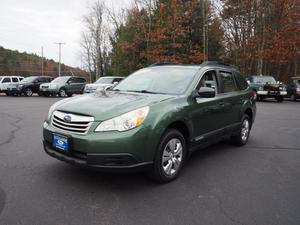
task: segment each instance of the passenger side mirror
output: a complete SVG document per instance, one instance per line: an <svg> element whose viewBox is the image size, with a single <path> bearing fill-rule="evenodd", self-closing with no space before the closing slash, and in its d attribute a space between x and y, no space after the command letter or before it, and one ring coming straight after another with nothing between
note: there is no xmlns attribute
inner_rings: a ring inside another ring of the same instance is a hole
<svg viewBox="0 0 300 225"><path fill-rule="evenodd" d="M215 97L215 89L213 88L205 87L201 87L198 91L196 90L192 93L192 97L195 98L211 98Z"/></svg>

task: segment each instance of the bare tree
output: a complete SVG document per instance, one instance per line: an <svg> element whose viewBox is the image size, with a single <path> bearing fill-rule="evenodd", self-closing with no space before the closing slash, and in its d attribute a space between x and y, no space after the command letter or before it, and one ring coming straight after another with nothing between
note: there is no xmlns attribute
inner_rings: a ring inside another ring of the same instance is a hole
<svg viewBox="0 0 300 225"><path fill-rule="evenodd" d="M89 7L90 10L88 14L84 16L83 22L85 29L82 34L81 46L83 50L82 55L83 55L82 59L85 61L83 63L88 70L91 78L94 77L97 79L102 76L106 75L107 63L108 59L105 59L108 55L107 51L110 49L109 36L110 31L109 26L106 22L107 18L107 10L105 5L103 2L97 1Z"/></svg>

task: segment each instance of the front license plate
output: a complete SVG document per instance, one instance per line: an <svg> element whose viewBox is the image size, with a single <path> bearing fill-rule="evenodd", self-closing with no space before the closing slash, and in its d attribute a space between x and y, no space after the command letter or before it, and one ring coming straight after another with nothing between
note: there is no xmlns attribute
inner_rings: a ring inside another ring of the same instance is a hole
<svg viewBox="0 0 300 225"><path fill-rule="evenodd" d="M60 149L64 151L68 151L69 149L69 141L68 137L67 137L63 135L53 133L53 147Z"/></svg>

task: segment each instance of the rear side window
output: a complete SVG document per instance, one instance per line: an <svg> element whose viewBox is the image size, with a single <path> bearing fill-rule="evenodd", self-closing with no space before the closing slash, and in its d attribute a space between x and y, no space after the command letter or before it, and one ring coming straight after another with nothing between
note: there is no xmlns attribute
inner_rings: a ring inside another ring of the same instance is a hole
<svg viewBox="0 0 300 225"><path fill-rule="evenodd" d="M239 89L240 90L244 90L248 88L248 84L245 78L240 75L242 74L236 73L235 72L235 77L237 85Z"/></svg>
<svg viewBox="0 0 300 225"><path fill-rule="evenodd" d="M10 78L4 78L2 81L2 83L10 83L11 82Z"/></svg>
<svg viewBox="0 0 300 225"><path fill-rule="evenodd" d="M17 81L18 83L18 78L12 78L12 82L16 83Z"/></svg>
<svg viewBox="0 0 300 225"><path fill-rule="evenodd" d="M235 81L232 73L228 72L220 71L221 83L222 81L223 87L223 92L225 93L237 91L237 89Z"/></svg>

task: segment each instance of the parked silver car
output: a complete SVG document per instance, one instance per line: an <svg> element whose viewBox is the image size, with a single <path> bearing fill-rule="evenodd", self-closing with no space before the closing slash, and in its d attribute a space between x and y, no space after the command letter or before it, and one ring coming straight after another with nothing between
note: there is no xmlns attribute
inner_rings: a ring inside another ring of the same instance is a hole
<svg viewBox="0 0 300 225"><path fill-rule="evenodd" d="M100 78L95 82L91 84L86 84L84 91L84 93L93 93L98 89L102 89L113 86L114 85L118 83L124 79L124 77L120 77L106 76L107 77L102 77Z"/></svg>

